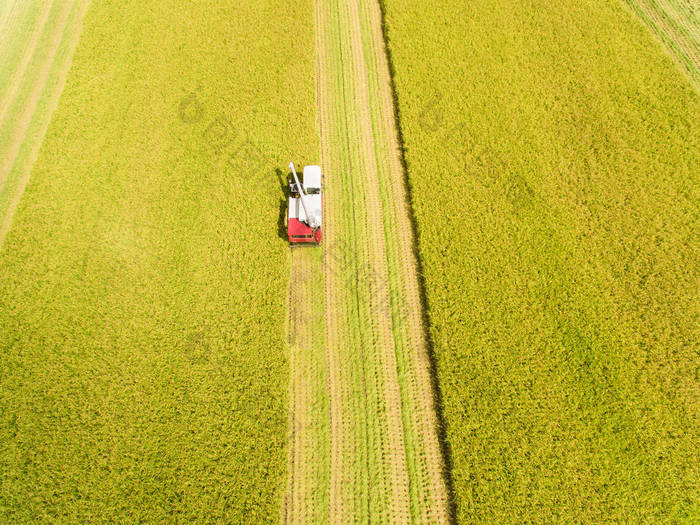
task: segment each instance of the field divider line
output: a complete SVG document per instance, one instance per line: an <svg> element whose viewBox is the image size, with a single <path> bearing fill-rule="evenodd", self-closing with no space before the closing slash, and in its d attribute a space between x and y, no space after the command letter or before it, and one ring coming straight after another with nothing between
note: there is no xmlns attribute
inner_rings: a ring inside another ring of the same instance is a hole
<svg viewBox="0 0 700 525"><path fill-rule="evenodd" d="M57 73L57 82L49 96L47 114L39 129L35 140L31 144L27 161L20 174L18 187L11 199L7 211L0 224L0 249L2 249L5 238L11 225L12 219L31 176L31 170L38 156L45 135L66 83L68 75L72 62L72 57L79 40L82 30L82 24L91 0L79 0L75 30L68 36L66 56ZM53 64L59 46L65 35L65 26L68 20L70 12L67 12L61 37L56 44L51 60ZM34 94L34 110L41 99L42 90ZM52 68L49 67L42 76L44 87ZM15 160L23 143L21 140L16 146ZM31 117L24 130L25 135L31 123ZM2 181L0 181L0 194L2 191ZM0 171L1 178L4 171ZM14 163L14 158L10 168Z"/></svg>

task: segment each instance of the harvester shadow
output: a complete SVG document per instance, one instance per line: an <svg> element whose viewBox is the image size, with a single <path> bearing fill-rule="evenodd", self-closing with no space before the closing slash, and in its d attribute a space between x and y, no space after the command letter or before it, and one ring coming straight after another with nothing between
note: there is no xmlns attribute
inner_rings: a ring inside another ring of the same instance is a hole
<svg viewBox="0 0 700 525"><path fill-rule="evenodd" d="M417 264L423 331L427 347L434 401L437 413L438 427L438 438L445 463L445 468L443 475L447 486L450 523L457 523L457 508L454 488L453 467L453 455L447 438L443 398L438 378L434 343L430 331L430 311L427 296L422 261L420 254L418 236L418 226L414 212L412 190L408 174L408 169L405 154L405 143L401 123L397 91L395 81L395 68L389 43L388 27L386 20L386 11L385 0L379 0L384 47L389 68L391 89L393 101L395 124L398 138L400 159L402 166L404 185L407 197L410 222L412 227L413 239L412 250Z"/></svg>
<svg viewBox="0 0 700 525"><path fill-rule="evenodd" d="M287 201L289 190L288 191L287 177L284 176L284 172L280 169L276 168L276 174L280 187L282 197L279 204L279 211L277 227L279 238L288 241L286 226Z"/></svg>

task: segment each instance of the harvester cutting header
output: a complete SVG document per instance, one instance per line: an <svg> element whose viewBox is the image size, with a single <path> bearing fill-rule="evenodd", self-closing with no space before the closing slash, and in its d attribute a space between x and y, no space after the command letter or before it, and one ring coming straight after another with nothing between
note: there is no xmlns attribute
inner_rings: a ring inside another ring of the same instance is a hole
<svg viewBox="0 0 700 525"><path fill-rule="evenodd" d="M303 185L299 180L294 166L291 162L289 166L294 179L289 181L290 195L288 202L287 225L288 238L291 245L310 244L317 245L321 242L322 234L322 175L320 167L313 165L305 166L303 172Z"/></svg>

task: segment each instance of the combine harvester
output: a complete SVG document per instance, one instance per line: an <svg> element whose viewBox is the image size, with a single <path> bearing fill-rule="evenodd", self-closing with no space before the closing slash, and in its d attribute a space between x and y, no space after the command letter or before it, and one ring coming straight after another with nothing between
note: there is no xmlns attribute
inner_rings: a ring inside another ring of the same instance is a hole
<svg viewBox="0 0 700 525"><path fill-rule="evenodd" d="M299 180L294 165L290 162L289 167L293 175L293 181L289 181L290 195L288 202L287 225L288 238L291 246L308 245L316 245L320 244L322 236L321 226L322 222L322 203L321 182L322 176L320 167L313 165L305 166L303 172L303 186Z"/></svg>

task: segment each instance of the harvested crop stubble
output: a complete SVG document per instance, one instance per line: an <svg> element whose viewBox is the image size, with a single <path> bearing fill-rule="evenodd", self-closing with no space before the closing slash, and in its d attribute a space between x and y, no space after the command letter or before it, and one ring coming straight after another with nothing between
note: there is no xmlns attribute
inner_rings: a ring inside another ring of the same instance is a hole
<svg viewBox="0 0 700 525"><path fill-rule="evenodd" d="M0 101L0 247L11 224L14 213L28 182L32 166L36 158L52 115L64 86L71 62L71 58L81 32L82 19L89 4L88 0L56 2L43 2L32 0L14 6L7 16L5 29L0 37Z"/></svg>
<svg viewBox="0 0 700 525"><path fill-rule="evenodd" d="M696 88L700 90L700 9L690 0L625 0L630 7L663 43Z"/></svg>
<svg viewBox="0 0 700 525"><path fill-rule="evenodd" d="M325 177L323 262L325 290L324 316L330 423L330 492L328 521L335 523L359 521L443 523L448 520L447 497L424 337L409 217L395 129L389 73L381 30L381 15L378 3L353 0L332 0L317 2L317 32L319 55L318 106Z"/></svg>
<svg viewBox="0 0 700 525"><path fill-rule="evenodd" d="M698 290L697 232L700 225L700 100L697 93L625 5L615 1L477 0L469 3L384 0L422 262L452 462L459 522L688 521L700 511L697 487L700 470L696 457L700 392L697 378Z"/></svg>

